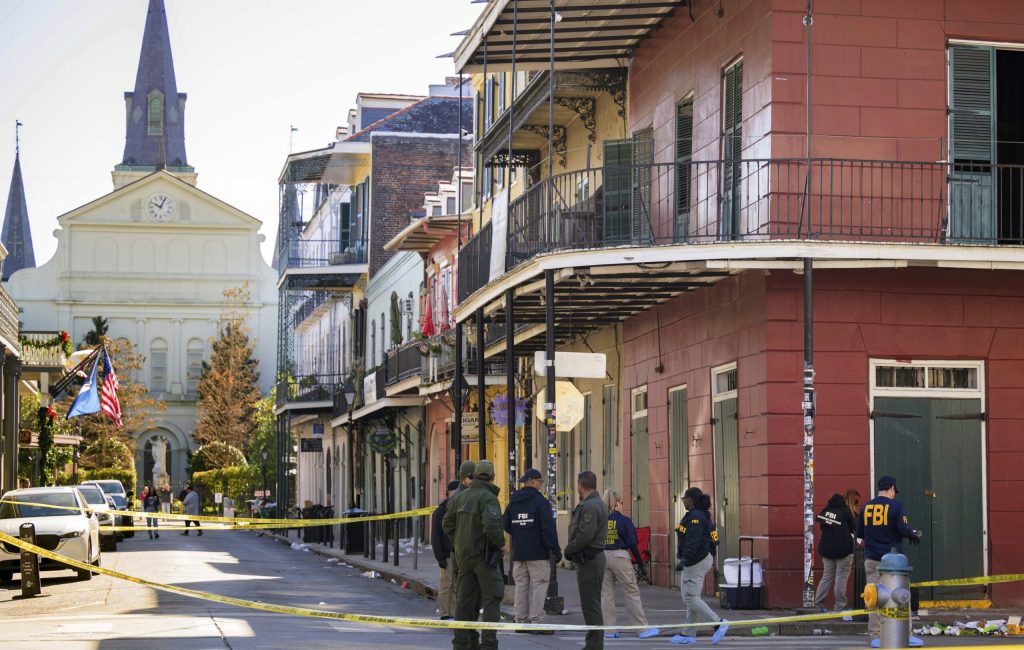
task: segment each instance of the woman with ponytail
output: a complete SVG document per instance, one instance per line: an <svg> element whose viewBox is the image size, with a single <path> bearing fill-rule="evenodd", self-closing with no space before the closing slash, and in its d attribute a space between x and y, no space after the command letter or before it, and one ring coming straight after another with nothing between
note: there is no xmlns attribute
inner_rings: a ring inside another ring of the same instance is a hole
<svg viewBox="0 0 1024 650"><path fill-rule="evenodd" d="M687 512L676 527L678 563L676 569L682 572L680 583L683 602L687 608L686 624L691 624L703 620L715 624L716 628L712 636L712 644L718 644L725 635L729 627L728 621L719 618L701 597L702 588L707 574L714 565L718 535L710 516L711 499L698 488L690 486L684 494L683 501ZM670 640L675 644L696 644L696 627L686 627L681 634L675 636Z"/></svg>

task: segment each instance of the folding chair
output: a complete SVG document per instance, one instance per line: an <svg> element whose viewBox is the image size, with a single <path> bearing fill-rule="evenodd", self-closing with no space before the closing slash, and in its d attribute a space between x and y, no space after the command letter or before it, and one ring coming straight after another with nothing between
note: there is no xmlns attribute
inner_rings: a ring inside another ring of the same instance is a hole
<svg viewBox="0 0 1024 650"><path fill-rule="evenodd" d="M638 542L637 546L641 559L640 564L630 554L638 584L642 579L652 586L653 582L651 567L652 556L650 550L650 539L651 531L650 527L636 528Z"/></svg>

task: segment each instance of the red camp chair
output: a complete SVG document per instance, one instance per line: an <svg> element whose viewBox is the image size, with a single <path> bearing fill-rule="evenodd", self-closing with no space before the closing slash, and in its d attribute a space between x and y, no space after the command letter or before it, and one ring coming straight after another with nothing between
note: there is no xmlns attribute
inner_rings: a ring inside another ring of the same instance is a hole
<svg viewBox="0 0 1024 650"><path fill-rule="evenodd" d="M636 528L638 542L637 546L641 559L639 563L630 555L636 575L638 584L642 580L649 584L653 584L651 568L651 562L652 556L650 550L650 541L651 531L650 527Z"/></svg>

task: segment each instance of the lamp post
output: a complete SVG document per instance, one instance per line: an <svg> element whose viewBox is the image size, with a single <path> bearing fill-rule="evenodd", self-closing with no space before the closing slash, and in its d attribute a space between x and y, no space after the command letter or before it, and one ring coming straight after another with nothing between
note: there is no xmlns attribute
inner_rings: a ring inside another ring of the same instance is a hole
<svg viewBox="0 0 1024 650"><path fill-rule="evenodd" d="M269 454L267 449L265 448L261 451L262 463L262 496L264 499L268 499L267 476L267 462Z"/></svg>
<svg viewBox="0 0 1024 650"><path fill-rule="evenodd" d="M348 488L350 505L356 508L355 497L355 482L354 471L355 467L354 460L355 455L354 446L355 445L354 436L353 408L356 393L355 386L350 382L346 382L343 388L343 395L345 399L345 406L348 416L348 465L347 469L348 475Z"/></svg>

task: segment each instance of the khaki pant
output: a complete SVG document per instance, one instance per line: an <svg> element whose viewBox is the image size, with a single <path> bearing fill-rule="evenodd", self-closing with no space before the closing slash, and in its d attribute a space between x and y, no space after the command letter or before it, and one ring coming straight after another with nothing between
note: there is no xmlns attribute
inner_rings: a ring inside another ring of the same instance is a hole
<svg viewBox="0 0 1024 650"><path fill-rule="evenodd" d="M823 575L815 593L814 606L818 608L823 608L829 591L834 587L834 611L841 611L847 608L847 601L846 592L848 580L852 565L853 556L852 554L844 558L836 559L823 558Z"/></svg>
<svg viewBox="0 0 1024 650"><path fill-rule="evenodd" d="M866 584L879 584L880 578L878 568L881 562L876 560L865 559L865 580ZM870 637L878 637L880 630L880 621L877 613L869 612L868 631Z"/></svg>
<svg viewBox="0 0 1024 650"><path fill-rule="evenodd" d="M683 569L681 577L681 591L682 599L687 608L685 623L695 623L702 619L709 622L716 622L720 619L701 597L702 590L706 575L713 565L713 559L710 554L696 564ZM684 636L696 637L696 627L687 627L680 633Z"/></svg>
<svg viewBox="0 0 1024 650"><path fill-rule="evenodd" d="M617 623L617 617L614 586L617 582L622 588L626 609L633 625L648 625L643 609L639 589L637 585L635 572L631 561L629 551L624 549L605 551L606 562L601 593L601 602L604 624L613 628Z"/></svg>
<svg viewBox="0 0 1024 650"><path fill-rule="evenodd" d="M544 606L550 580L551 564L549 560L535 560L533 561L513 561L512 566L513 578L515 582L514 609L515 622L543 623L545 616Z"/></svg>
<svg viewBox="0 0 1024 650"><path fill-rule="evenodd" d="M449 559L447 568L440 569L440 574L439 587L437 596L438 608L440 617L453 617L455 610L455 579L452 559Z"/></svg>

